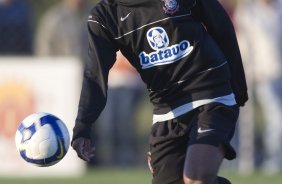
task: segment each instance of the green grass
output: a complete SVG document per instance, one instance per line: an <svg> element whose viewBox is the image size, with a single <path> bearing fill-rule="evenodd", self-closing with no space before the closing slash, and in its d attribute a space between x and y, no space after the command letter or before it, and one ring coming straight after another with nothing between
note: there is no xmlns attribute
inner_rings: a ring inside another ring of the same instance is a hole
<svg viewBox="0 0 282 184"><path fill-rule="evenodd" d="M0 184L147 184L151 183L151 177L149 171L150 170L142 169L144 168L140 169L132 168L134 169L93 169L88 171L84 176L77 178L21 178L0 178Z"/></svg>
<svg viewBox="0 0 282 184"><path fill-rule="evenodd" d="M221 175L231 180L232 182L232 184L281 184L282 182L282 174L278 174L270 176L265 174L261 172L255 172L254 174L247 176L240 176L238 173L234 172L222 172Z"/></svg>
<svg viewBox="0 0 282 184"><path fill-rule="evenodd" d="M151 184L151 177L148 170L141 168L143 169L94 169L87 172L83 177L77 178L53 178L55 179L47 178L0 178L0 184ZM267 176L259 172L257 172L250 176L240 176L235 172L228 171L226 172L221 172L221 176L229 178L232 182L232 184L282 184L282 175Z"/></svg>

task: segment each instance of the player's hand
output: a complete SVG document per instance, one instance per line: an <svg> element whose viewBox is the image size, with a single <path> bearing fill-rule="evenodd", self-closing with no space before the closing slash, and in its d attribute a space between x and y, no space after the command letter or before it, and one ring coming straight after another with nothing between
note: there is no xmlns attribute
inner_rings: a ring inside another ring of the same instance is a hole
<svg viewBox="0 0 282 184"><path fill-rule="evenodd" d="M92 146L91 141L90 139L81 137L76 139L72 142L72 146L73 148L77 153L78 157L85 161L90 161L93 156L94 158L95 152L95 147Z"/></svg>

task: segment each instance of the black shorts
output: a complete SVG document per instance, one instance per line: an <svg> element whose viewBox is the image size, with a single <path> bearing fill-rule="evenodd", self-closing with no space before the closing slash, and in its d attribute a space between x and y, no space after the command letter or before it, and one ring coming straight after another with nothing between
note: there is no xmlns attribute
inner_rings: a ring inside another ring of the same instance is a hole
<svg viewBox="0 0 282 184"><path fill-rule="evenodd" d="M152 127L150 138L150 145L151 159L150 163L153 170L153 184L183 184L183 171L186 153L188 146L195 144L203 144L212 145L218 147L223 144L225 151L225 158L230 160L236 158L236 153L230 144L230 141L234 134L236 123L239 113L239 106L227 106L220 103L213 103L211 104L204 105L190 112L171 120L155 123Z"/></svg>

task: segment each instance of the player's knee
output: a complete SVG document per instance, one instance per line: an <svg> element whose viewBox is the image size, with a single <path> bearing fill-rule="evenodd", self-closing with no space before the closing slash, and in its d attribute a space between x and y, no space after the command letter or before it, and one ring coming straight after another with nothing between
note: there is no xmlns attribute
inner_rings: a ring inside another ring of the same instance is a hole
<svg viewBox="0 0 282 184"><path fill-rule="evenodd" d="M202 182L198 180L194 180L184 176L184 184L204 184Z"/></svg>
<svg viewBox="0 0 282 184"><path fill-rule="evenodd" d="M215 177L213 173L205 172L207 173L202 173L197 175L191 176L193 177L184 176L184 183L187 184L214 184L216 180L216 175Z"/></svg>

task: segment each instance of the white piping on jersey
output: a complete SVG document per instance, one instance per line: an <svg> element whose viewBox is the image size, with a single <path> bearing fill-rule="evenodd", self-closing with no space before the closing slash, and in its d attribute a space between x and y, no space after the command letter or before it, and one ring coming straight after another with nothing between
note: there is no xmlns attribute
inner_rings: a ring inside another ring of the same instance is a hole
<svg viewBox="0 0 282 184"><path fill-rule="evenodd" d="M96 23L100 25L104 28L107 29L104 25L97 21L92 20L88 20L88 22L92 22Z"/></svg>
<svg viewBox="0 0 282 184"><path fill-rule="evenodd" d="M227 65L227 61L226 61L221 64L217 66L210 68L209 68L206 70L199 72L193 75L196 75L211 71L221 67L225 65L226 63ZM180 84L188 80L189 79L186 79L179 81L171 85L170 87L159 90L157 90L147 89L151 92L164 91L169 89L173 86L177 84L179 85Z"/></svg>
<svg viewBox="0 0 282 184"><path fill-rule="evenodd" d="M200 74L210 71L214 70L223 66L228 63L227 62L226 60L225 62L215 67L210 68L206 70L196 73L197 74L195 75ZM177 82L177 84L181 84L181 83L186 81L187 79L186 80L182 80Z"/></svg>
<svg viewBox="0 0 282 184"><path fill-rule="evenodd" d="M201 74L206 72L214 70L223 66L228 63L227 62L226 60L225 62L215 67L207 69L207 70L199 72L196 74Z"/></svg>
<svg viewBox="0 0 282 184"><path fill-rule="evenodd" d="M155 21L144 25L131 31L124 34L118 37L117 37L113 39L117 39L116 40L121 38L134 32L144 28L145 27L150 26L148 25L156 24L156 23L170 19L172 19L184 17L190 15L191 15L191 10L188 14L178 15L180 16L169 17Z"/></svg>
<svg viewBox="0 0 282 184"><path fill-rule="evenodd" d="M184 114L193 110L194 109L206 104L213 103L221 103L225 105L230 106L236 105L236 103L235 98L233 93L230 94L225 96L222 96L211 99L207 99L197 100L180 106L170 111L165 114L157 114L159 115L154 114L153 117L153 124L159 122L170 120L180 116Z"/></svg>

